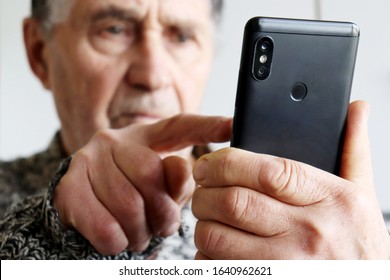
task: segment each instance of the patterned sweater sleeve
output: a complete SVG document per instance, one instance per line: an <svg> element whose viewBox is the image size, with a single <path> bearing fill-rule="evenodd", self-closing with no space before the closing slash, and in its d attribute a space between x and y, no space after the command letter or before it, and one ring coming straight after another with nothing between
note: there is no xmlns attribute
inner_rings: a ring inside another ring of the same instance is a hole
<svg viewBox="0 0 390 280"><path fill-rule="evenodd" d="M77 232L70 230L64 231L59 222L57 211L52 207L51 202L53 192L58 183L67 170L72 158L67 158L62 162L51 183L47 192L33 196L29 196L10 208L10 209L0 222L0 259L146 259L153 255L155 251L159 246L162 240L157 238L152 240L148 248L143 253L133 253L128 251L124 251L116 256L105 256L98 253L88 241Z"/></svg>

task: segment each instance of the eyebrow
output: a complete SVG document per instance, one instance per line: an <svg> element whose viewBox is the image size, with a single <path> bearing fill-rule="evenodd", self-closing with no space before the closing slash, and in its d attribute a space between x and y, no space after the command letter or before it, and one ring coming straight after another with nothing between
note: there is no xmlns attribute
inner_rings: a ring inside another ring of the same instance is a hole
<svg viewBox="0 0 390 280"><path fill-rule="evenodd" d="M162 21L165 25L172 26L179 26L182 28L195 31L197 30L201 30L202 28L202 22L196 19L191 17L179 16L165 15L162 20Z"/></svg>
<svg viewBox="0 0 390 280"><path fill-rule="evenodd" d="M116 6L111 5L107 7L102 9L97 10L96 12L91 15L91 22L95 22L109 18L113 18L126 21L133 20L141 18L140 17L139 13L135 12L134 10L128 9L124 9L116 7Z"/></svg>
<svg viewBox="0 0 390 280"><path fill-rule="evenodd" d="M190 30L200 30L204 29L204 20L200 19L193 14L192 14L187 11L187 13L174 14L170 13L164 13L161 17L160 19L163 24L168 25L177 25Z"/></svg>
<svg viewBox="0 0 390 280"><path fill-rule="evenodd" d="M114 5L110 5L103 8L99 9L91 15L91 22L97 22L101 20L112 18L112 19L116 19L124 21L131 21L142 22L143 15L138 11L133 9L123 8ZM191 30L200 30L202 25L198 20L192 17L180 16L165 15L163 20L162 20L164 24L169 25L178 25L186 29Z"/></svg>

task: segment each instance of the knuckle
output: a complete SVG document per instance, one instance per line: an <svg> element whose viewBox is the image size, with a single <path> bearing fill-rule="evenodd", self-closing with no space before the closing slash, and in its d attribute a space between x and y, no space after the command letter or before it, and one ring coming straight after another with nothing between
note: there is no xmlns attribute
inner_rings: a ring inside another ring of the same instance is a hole
<svg viewBox="0 0 390 280"><path fill-rule="evenodd" d="M325 223L321 226L319 226L314 223L309 225L304 228L306 232L301 236L303 237L300 243L303 245L302 248L305 256L307 256L310 258L321 258L321 256L326 256L330 257L334 253L334 249L338 244L335 232L333 229L327 230Z"/></svg>
<svg viewBox="0 0 390 280"><path fill-rule="evenodd" d="M273 158L268 161L260 170L258 177L258 181L259 185L264 185L275 195L280 198L294 196L299 190L303 185L306 180L306 175L298 163L284 158Z"/></svg>
<svg viewBox="0 0 390 280"><path fill-rule="evenodd" d="M117 202L116 204L122 213L121 217L122 216L126 217L126 218L131 220L140 215L144 215L145 209L145 203L141 195L140 195L132 190L133 187L127 184L125 184L123 188L120 188L123 190L122 194L118 193L118 195L113 196L115 197Z"/></svg>
<svg viewBox="0 0 390 280"><path fill-rule="evenodd" d="M173 234L172 229L173 225L179 223L180 219L180 208L177 204L172 201L166 199L161 201L162 202L157 209L153 210L155 211L154 218L150 221L152 224L153 232L158 235L163 236L167 236Z"/></svg>
<svg viewBox="0 0 390 280"><path fill-rule="evenodd" d="M123 239L123 234L122 230L120 226L117 222L109 221L102 221L95 224L94 235L90 240L93 246L101 253L105 255L115 255L119 253L125 249L128 245L128 241Z"/></svg>
<svg viewBox="0 0 390 280"><path fill-rule="evenodd" d="M223 250L222 246L225 244L225 238L221 231L211 223L207 222L197 222L195 233L195 244L198 249L202 252L212 252L214 253Z"/></svg>
<svg viewBox="0 0 390 280"><path fill-rule="evenodd" d="M223 194L222 200L220 204L222 209L221 208L221 212L228 220L239 221L245 220L246 216L250 213L248 207L250 207L248 192L246 189L242 188L235 187L227 188Z"/></svg>
<svg viewBox="0 0 390 280"><path fill-rule="evenodd" d="M114 129L105 128L97 131L93 137L93 141L101 145L105 146L109 146L113 147L117 146L117 145L119 141L117 137L116 133Z"/></svg>
<svg viewBox="0 0 390 280"><path fill-rule="evenodd" d="M290 174L289 164L288 166L283 158L272 158L260 169L259 176L258 180L260 185L266 185L271 187L275 191L279 191L284 189L288 185Z"/></svg>
<svg viewBox="0 0 390 280"><path fill-rule="evenodd" d="M156 154L150 153L145 153L143 157L143 161L139 166L137 172L137 177L141 179L140 180L141 182L145 182L146 184L151 183L149 184L160 183L158 182L161 178L161 175L164 174L164 169L162 160Z"/></svg>
<svg viewBox="0 0 390 280"><path fill-rule="evenodd" d="M145 250L146 250L149 245L152 238L152 236L149 232L145 233L147 232L140 231L135 228L135 229L128 234L128 238L129 242L128 249L129 250L133 252L141 252Z"/></svg>
<svg viewBox="0 0 390 280"><path fill-rule="evenodd" d="M114 139L114 130L112 129L106 128L102 128L104 129L100 129L95 133L94 138L95 138L101 141L110 141Z"/></svg>
<svg viewBox="0 0 390 280"><path fill-rule="evenodd" d="M72 156L72 160L71 165L73 165L76 170L83 170L88 164L88 163L92 161L92 160L91 156L86 147L84 147L79 150Z"/></svg>

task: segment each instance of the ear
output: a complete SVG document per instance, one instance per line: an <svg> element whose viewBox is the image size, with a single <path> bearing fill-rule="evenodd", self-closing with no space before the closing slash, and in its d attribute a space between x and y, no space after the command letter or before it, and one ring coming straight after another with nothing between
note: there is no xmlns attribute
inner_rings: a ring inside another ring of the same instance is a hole
<svg viewBox="0 0 390 280"><path fill-rule="evenodd" d="M48 67L47 60L44 54L47 46L47 35L45 35L39 22L32 18L26 18L23 23L24 42L29 64L32 70L37 77L45 88L48 89L50 88Z"/></svg>

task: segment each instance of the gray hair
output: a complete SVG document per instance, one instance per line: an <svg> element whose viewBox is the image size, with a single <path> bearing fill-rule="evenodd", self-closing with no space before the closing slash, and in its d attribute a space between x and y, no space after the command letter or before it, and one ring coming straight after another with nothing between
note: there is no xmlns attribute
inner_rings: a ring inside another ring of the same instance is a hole
<svg viewBox="0 0 390 280"><path fill-rule="evenodd" d="M65 6L71 4L71 0L32 0L31 5L31 16L40 22L45 31L50 31L53 24L65 19L70 8ZM224 0L210 0L212 8L212 15L214 20L217 24L221 21Z"/></svg>
<svg viewBox="0 0 390 280"><path fill-rule="evenodd" d="M40 22L42 26L45 31L51 31L53 24L60 22L66 19L70 10L70 5L73 0L32 0L31 5L31 16Z"/></svg>

